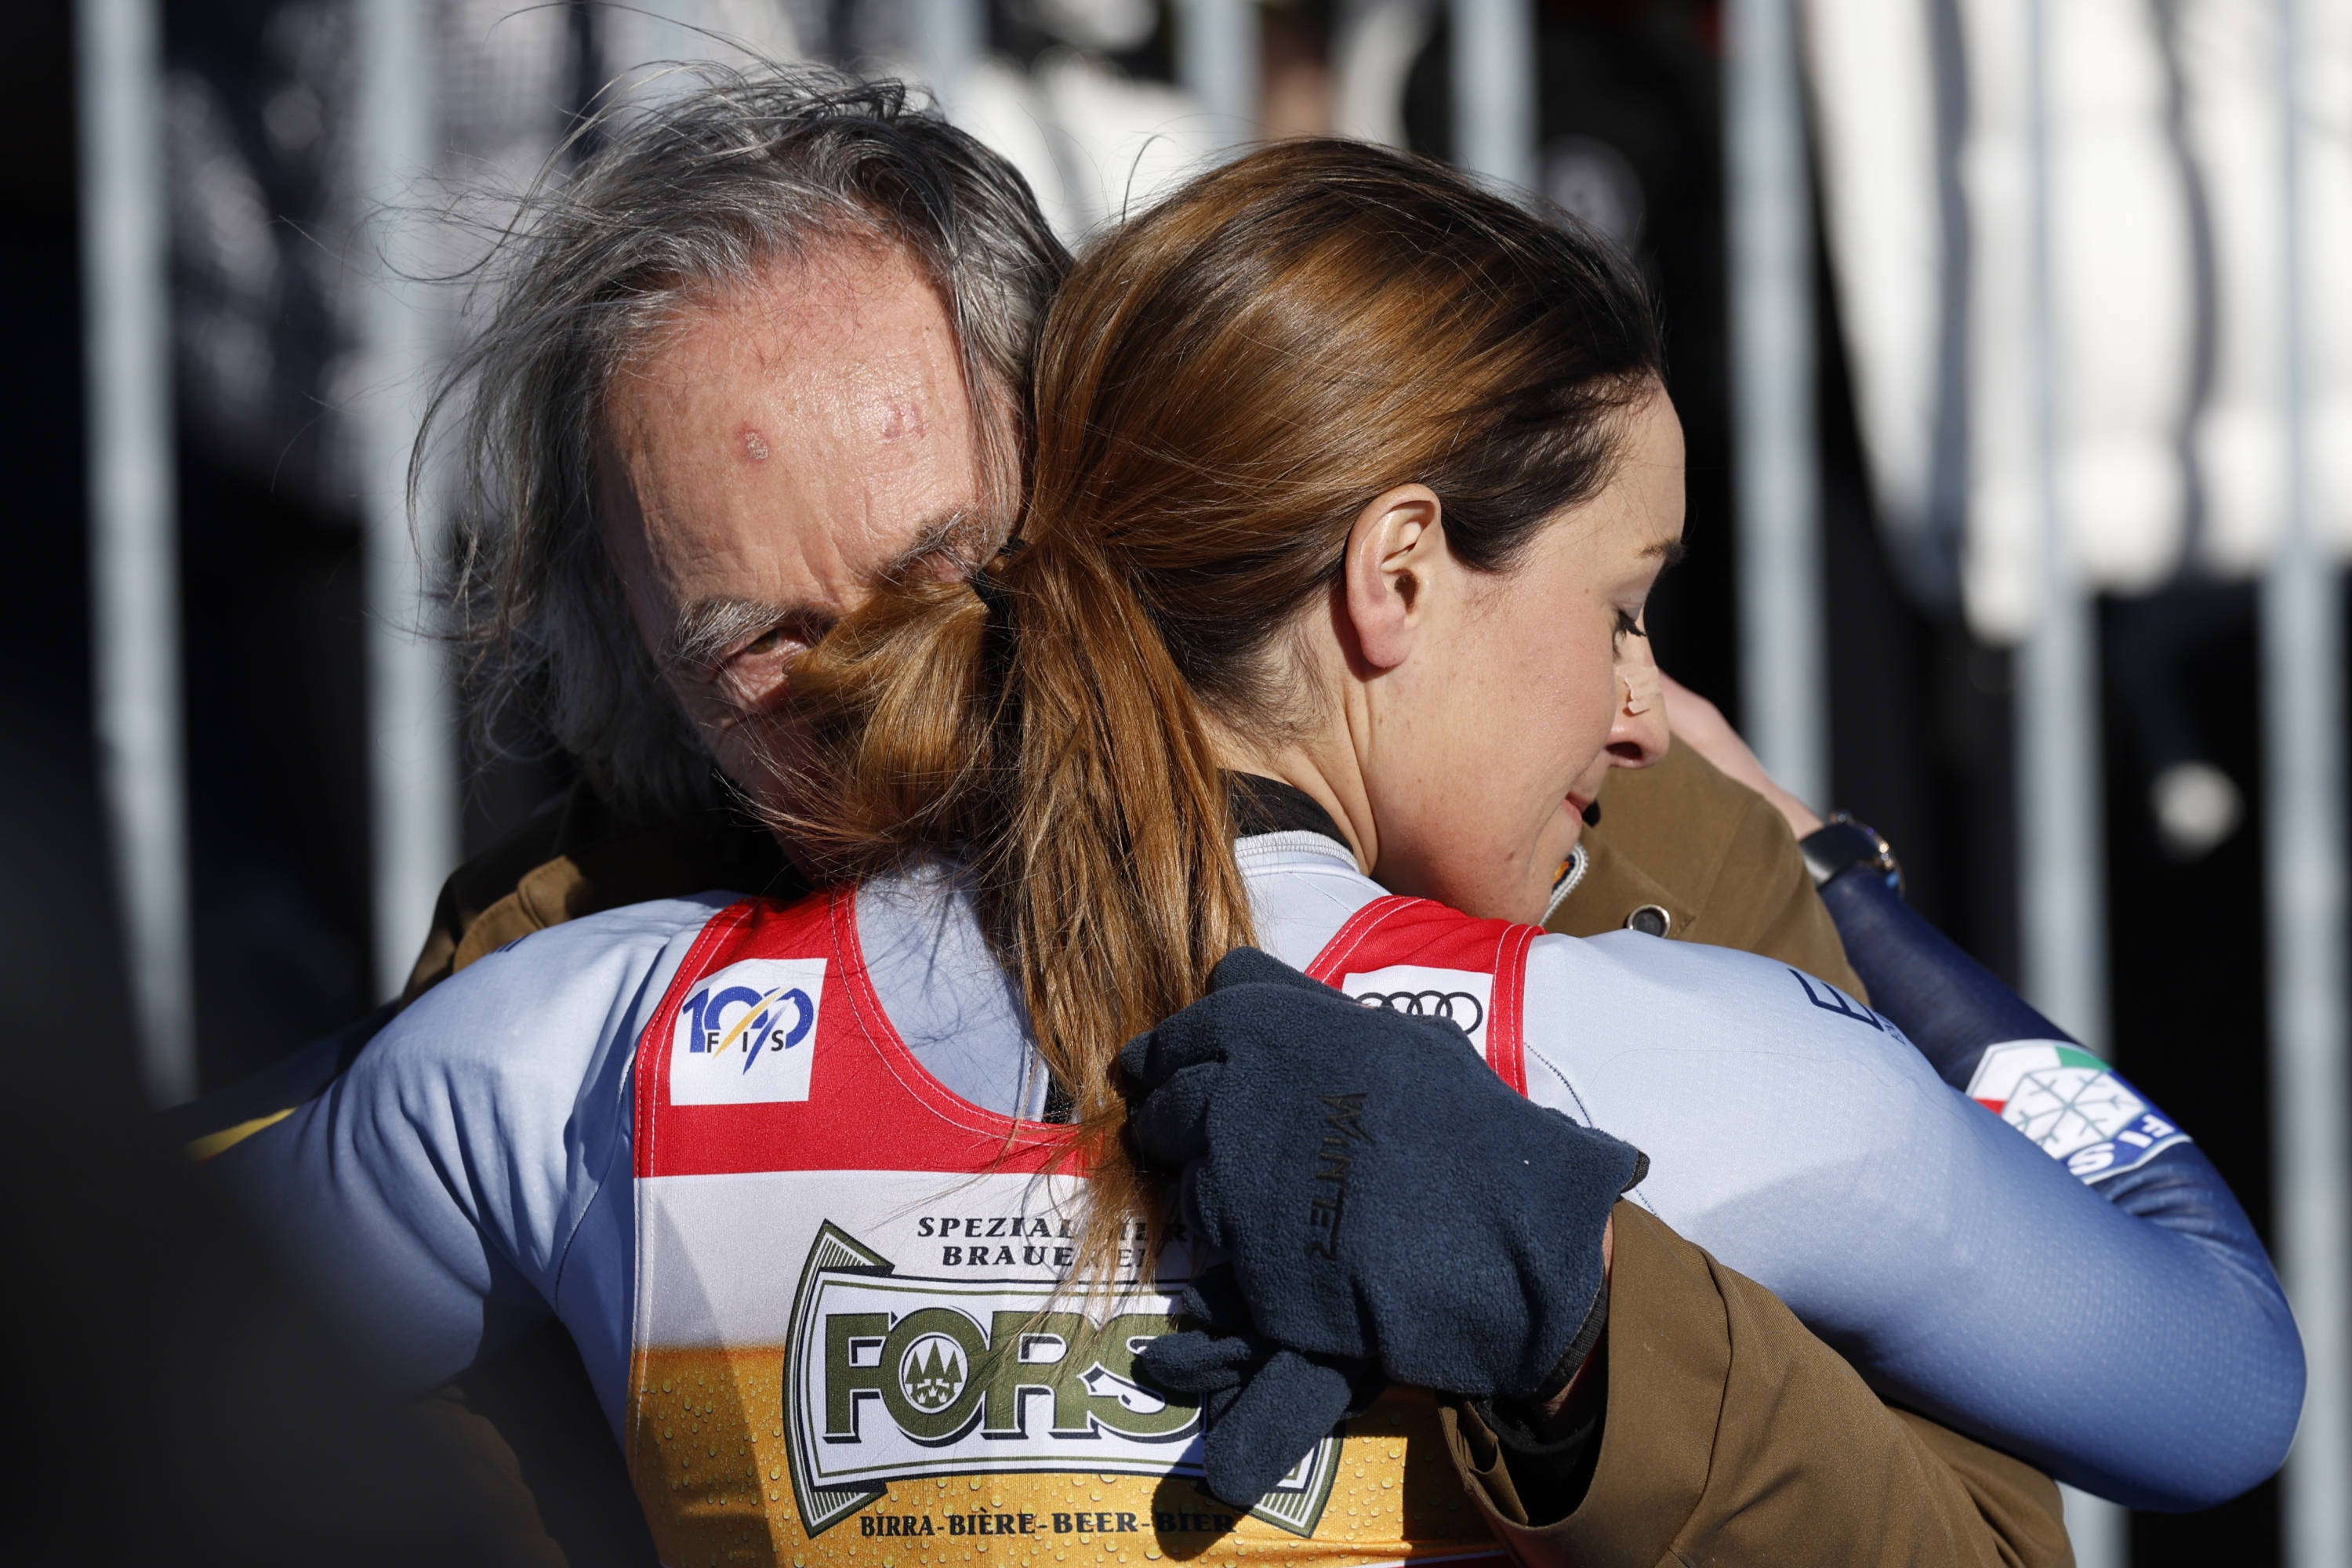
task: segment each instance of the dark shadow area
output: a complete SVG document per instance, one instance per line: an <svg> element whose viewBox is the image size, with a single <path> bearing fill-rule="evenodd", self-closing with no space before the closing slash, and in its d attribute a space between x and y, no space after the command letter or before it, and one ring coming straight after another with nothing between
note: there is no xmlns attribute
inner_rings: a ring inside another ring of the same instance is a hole
<svg viewBox="0 0 2352 1568"><path fill-rule="evenodd" d="M28 1195L14 1226L5 1332L23 1352L11 1380L14 1407L40 1414L37 1437L9 1469L0 1554L18 1563L411 1563L505 1561L443 1455L368 1378L150 1130L132 1071L124 984L101 860L91 765L76 711L61 716L24 701L13 686L0 700L0 729L12 752L37 745L51 765L0 774L0 994L9 998L7 1044L15 1091L29 1108L0 1161L11 1187Z"/></svg>
<svg viewBox="0 0 2352 1568"><path fill-rule="evenodd" d="M16 516L11 568L0 583L0 1039L19 1117L0 1155L0 1174L23 1198L11 1228L11 1286L0 1312L16 1353L10 1405L34 1420L0 1499L0 1557L14 1563L257 1564L489 1563L508 1561L444 1451L359 1365L151 1128L131 1052L128 994L91 735L70 6L42 0L17 12L13 41L40 62L0 102L0 186L10 227L0 251L0 287L23 304L11 323L16 374L0 383L0 423Z"/></svg>
<svg viewBox="0 0 2352 1568"><path fill-rule="evenodd" d="M0 1157L0 1175L26 1198L12 1228L12 1288L0 1312L20 1355L10 1383L14 1408L40 1414L35 1439L8 1470L0 1555L17 1563L488 1563L506 1560L442 1450L370 1379L151 1128L132 1066L125 982L102 856L93 762L81 711L26 694L16 662L0 693L0 735L11 755L43 757L41 768L0 770L0 994L9 1000L4 1041L23 1116Z"/></svg>
<svg viewBox="0 0 2352 1568"><path fill-rule="evenodd" d="M326 517L211 461L184 443L180 487L189 831L201 1090L230 1085L356 1017L372 1005L366 635L358 528L348 520Z"/></svg>
<svg viewBox="0 0 2352 1568"><path fill-rule="evenodd" d="M511 1500L505 1515L520 1560L542 1560L569 1568L641 1568L656 1561L656 1549L620 1449L608 1426L574 1343L561 1323L548 1319L497 1355L486 1359L422 1405L422 1415L485 1494Z"/></svg>

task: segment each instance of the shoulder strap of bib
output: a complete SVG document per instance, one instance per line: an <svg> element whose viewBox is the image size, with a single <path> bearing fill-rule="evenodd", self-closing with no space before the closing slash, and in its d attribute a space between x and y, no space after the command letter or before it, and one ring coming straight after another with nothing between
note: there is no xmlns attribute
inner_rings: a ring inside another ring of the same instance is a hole
<svg viewBox="0 0 2352 1568"><path fill-rule="evenodd" d="M640 1037L635 1070L635 1174L645 1177L799 1170L1042 1170L1066 1157L1071 1147L1068 1129L1017 1121L964 1100L925 1071L891 1024L871 984L856 928L855 890L836 888L786 905L749 898L716 913L697 938Z"/></svg>
<svg viewBox="0 0 2352 1568"><path fill-rule="evenodd" d="M1311 977L1347 991L1349 975L1380 983L1366 994L1414 1011L1475 1005L1476 1018L1459 1017L1492 1068L1514 1089L1525 1094L1524 1023L1528 952L1540 928L1500 920L1481 920L1425 899L1387 896L1363 906L1344 924L1306 971Z"/></svg>

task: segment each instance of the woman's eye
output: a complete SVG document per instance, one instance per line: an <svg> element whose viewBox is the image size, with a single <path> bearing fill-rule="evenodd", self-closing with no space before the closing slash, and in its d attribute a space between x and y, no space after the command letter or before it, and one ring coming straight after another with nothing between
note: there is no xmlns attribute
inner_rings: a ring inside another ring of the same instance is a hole
<svg viewBox="0 0 2352 1568"><path fill-rule="evenodd" d="M1646 632L1642 628L1640 615L1619 609L1615 612L1616 621L1613 636L1620 640L1628 635L1646 638Z"/></svg>

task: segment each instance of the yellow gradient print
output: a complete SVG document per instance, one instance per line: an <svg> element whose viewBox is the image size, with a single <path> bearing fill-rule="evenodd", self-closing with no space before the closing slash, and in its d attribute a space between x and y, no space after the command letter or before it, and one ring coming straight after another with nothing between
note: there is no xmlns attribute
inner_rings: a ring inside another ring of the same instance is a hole
<svg viewBox="0 0 2352 1568"><path fill-rule="evenodd" d="M673 1568L767 1563L800 1568L1139 1568L1165 1563L1216 1568L1364 1568L1370 1564L1495 1554L1499 1551L1462 1487L1444 1446L1433 1397L1419 1390L1392 1390L1363 1416L1347 1423L1337 1479L1311 1537L1298 1537L1208 1497L1186 1477L1059 1473L937 1475L889 1483L887 1494L811 1538L796 1519L784 1428L783 1346L639 1352L635 1369L629 1466L664 1562Z"/></svg>

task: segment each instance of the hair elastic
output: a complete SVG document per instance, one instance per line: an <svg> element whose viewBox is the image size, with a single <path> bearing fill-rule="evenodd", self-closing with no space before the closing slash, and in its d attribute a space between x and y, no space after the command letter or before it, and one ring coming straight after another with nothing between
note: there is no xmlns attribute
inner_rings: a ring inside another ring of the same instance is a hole
<svg viewBox="0 0 2352 1568"><path fill-rule="evenodd" d="M990 562L974 572L968 581L992 618L1003 618L1011 608L1012 595L1003 582L992 574L991 567L1000 562L1009 562L1027 547L1027 540L1016 536L1008 538Z"/></svg>

